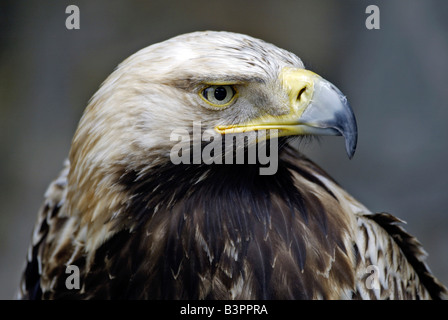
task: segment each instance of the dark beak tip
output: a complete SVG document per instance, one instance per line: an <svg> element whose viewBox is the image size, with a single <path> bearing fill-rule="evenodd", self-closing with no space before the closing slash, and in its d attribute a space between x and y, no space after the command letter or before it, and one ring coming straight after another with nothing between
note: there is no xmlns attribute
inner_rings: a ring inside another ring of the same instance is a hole
<svg viewBox="0 0 448 320"><path fill-rule="evenodd" d="M355 150L353 150L347 153L348 155L349 160L353 160L352 159L354 156Z"/></svg>
<svg viewBox="0 0 448 320"><path fill-rule="evenodd" d="M345 138L346 150L348 157L351 160L353 157L355 153L357 145L357 135L353 135L355 136L343 137Z"/></svg>

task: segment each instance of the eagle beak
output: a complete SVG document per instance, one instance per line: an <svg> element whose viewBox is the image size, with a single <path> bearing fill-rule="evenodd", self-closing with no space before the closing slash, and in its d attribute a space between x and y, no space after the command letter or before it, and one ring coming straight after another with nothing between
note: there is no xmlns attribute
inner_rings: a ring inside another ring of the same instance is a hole
<svg viewBox="0 0 448 320"><path fill-rule="evenodd" d="M357 126L354 114L346 98L339 89L329 82L313 72L303 69L285 67L280 74L280 80L285 91L288 97L289 112L285 115L275 116L267 115L249 122L241 125L219 126L214 129L223 134L260 130L278 129L277 136L304 135L342 135L345 139L346 151L350 160L354 154L357 143Z"/></svg>
<svg viewBox="0 0 448 320"><path fill-rule="evenodd" d="M328 81L313 72L303 69L285 68L281 74L283 86L288 93L290 106L293 115L298 116L297 121L292 127L289 134L304 135L302 134L321 135L342 135L345 139L346 152L349 158L352 158L356 149L357 141L357 123L353 112L346 98L338 88Z"/></svg>

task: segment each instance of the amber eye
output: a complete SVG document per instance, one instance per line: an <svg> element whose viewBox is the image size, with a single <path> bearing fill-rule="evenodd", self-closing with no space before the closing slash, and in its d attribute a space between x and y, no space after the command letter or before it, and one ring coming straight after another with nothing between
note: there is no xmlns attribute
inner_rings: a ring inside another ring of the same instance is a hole
<svg viewBox="0 0 448 320"><path fill-rule="evenodd" d="M236 92L233 86L229 85L213 85L208 87L207 87L201 92L202 96L205 100L213 105L218 106L225 106L232 102L235 96Z"/></svg>

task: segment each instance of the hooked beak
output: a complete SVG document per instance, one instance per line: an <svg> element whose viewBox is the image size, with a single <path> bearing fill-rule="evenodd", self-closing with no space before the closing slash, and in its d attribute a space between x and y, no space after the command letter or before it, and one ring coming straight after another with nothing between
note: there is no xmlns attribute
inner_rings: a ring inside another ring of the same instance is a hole
<svg viewBox="0 0 448 320"><path fill-rule="evenodd" d="M303 69L285 67L280 74L280 81L289 98L289 113L285 115L275 116L267 115L251 121L249 123L225 126L218 126L214 129L222 134L261 130L278 129L277 136L302 135L342 135L345 139L346 152L351 160L355 152L357 143L357 126L354 114L345 96L334 85L313 72Z"/></svg>

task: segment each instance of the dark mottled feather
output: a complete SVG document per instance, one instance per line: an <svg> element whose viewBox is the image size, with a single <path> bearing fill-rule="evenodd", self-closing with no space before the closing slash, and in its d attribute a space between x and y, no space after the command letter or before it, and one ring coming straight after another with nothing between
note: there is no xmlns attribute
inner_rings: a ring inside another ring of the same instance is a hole
<svg viewBox="0 0 448 320"><path fill-rule="evenodd" d="M422 284L428 291L432 299L442 299L446 294L446 289L433 275L424 261L426 254L420 242L414 237L405 231L401 225L402 221L390 214L386 213L379 213L367 216L377 223L389 233L402 251L408 261L413 267Z"/></svg>
<svg viewBox="0 0 448 320"><path fill-rule="evenodd" d="M38 299L293 299L378 298L372 290L361 289L360 285L369 279L367 273L358 279L357 271L370 264L368 241L360 242L355 238L357 234L363 239L369 239L369 228L383 228L403 251L403 257L416 272L410 271L410 283L419 279L433 299L443 296L444 289L430 273L424 263L420 245L397 225L398 220L385 214L363 216L374 224L359 224L357 233L352 230L355 216L341 208L343 189L330 191L329 186L317 177L323 177L338 187L323 171L287 147L281 152L278 172L271 176L258 175L258 165L218 165L212 166L163 164L149 171L136 167L124 167L116 173L117 183L128 199L124 212L115 217L114 225L122 228L89 255L78 248L75 243L68 241L54 255L58 265L44 264L45 279L39 270L37 259L50 255L56 244L45 242L69 225L69 219L57 213L64 199L60 189L42 209L37 239L32 248L31 257L25 271L21 298ZM80 266L82 290L68 290L65 286L65 267L68 263ZM381 288L381 297L408 297L401 292L404 282L392 277L389 289ZM391 243L386 241L389 252L396 254ZM419 292L409 297L421 297Z"/></svg>

